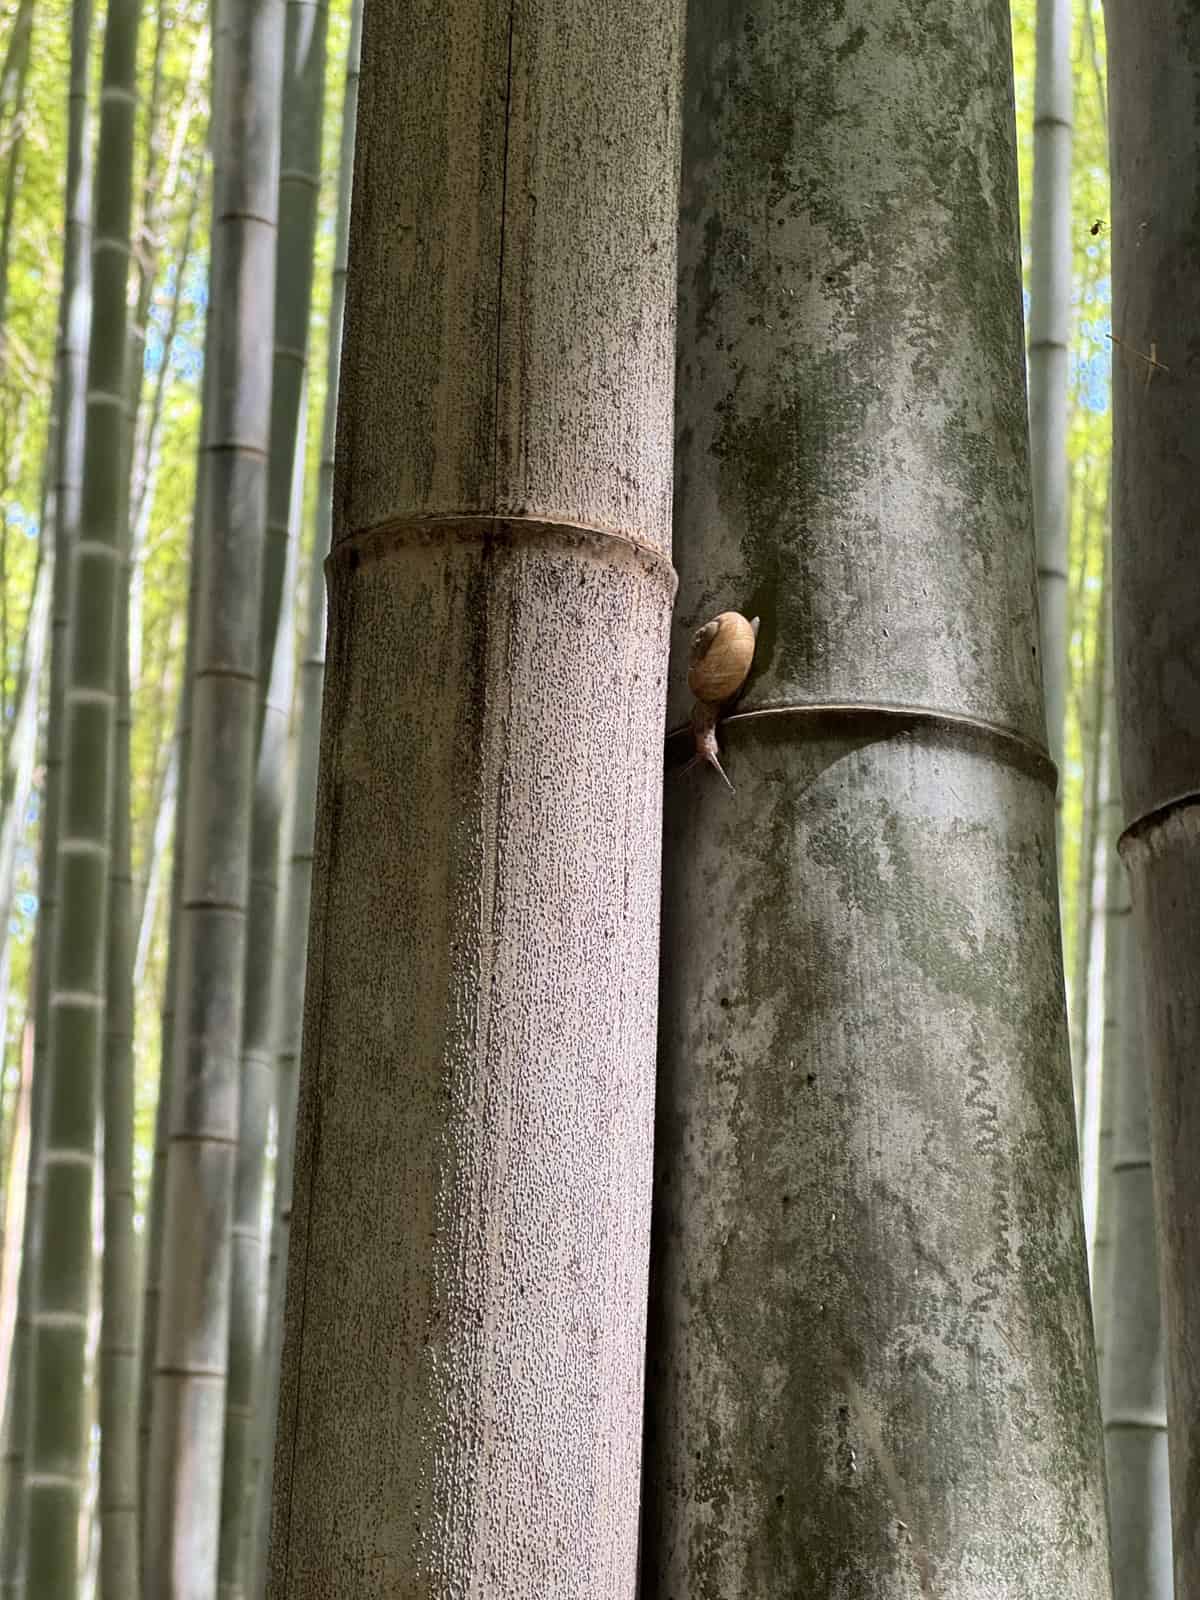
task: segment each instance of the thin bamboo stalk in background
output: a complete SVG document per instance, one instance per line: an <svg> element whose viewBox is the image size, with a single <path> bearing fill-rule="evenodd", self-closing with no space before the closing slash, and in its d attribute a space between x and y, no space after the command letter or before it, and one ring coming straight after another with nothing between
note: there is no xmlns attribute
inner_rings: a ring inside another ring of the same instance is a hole
<svg viewBox="0 0 1200 1600"><path fill-rule="evenodd" d="M1098 1185L1096 1218L1091 1255L1091 1277L1093 1322L1102 1397L1105 1391L1110 1296L1112 1276L1113 1213L1112 1154L1116 1112L1116 1092L1123 1039L1124 963L1130 909L1127 877L1117 851L1121 813L1115 695L1115 671L1111 641L1111 590L1110 605L1102 624L1110 630L1105 713L1103 832L1106 854L1104 894L1104 960L1100 1111L1097 1150Z"/></svg>
<svg viewBox="0 0 1200 1600"><path fill-rule="evenodd" d="M99 1600L135 1600L140 1561L138 1541L138 1278L133 1224L134 1022L130 769L131 714L128 636L128 561L117 621L118 685L107 957L103 1115L104 1212L99 1370ZM128 520L124 520L124 554L128 553Z"/></svg>
<svg viewBox="0 0 1200 1600"><path fill-rule="evenodd" d="M0 829L0 1027L0 1061L7 1038L11 969L11 920L15 896L18 850L28 828L38 739L39 709L44 684L43 675L49 643L54 570L54 556L47 539L41 552L26 626L18 683L14 723L7 746L3 788L4 811ZM0 1218L0 1236L5 1230Z"/></svg>
<svg viewBox="0 0 1200 1600"><path fill-rule="evenodd" d="M1165 1355L1155 1235L1146 1071L1138 1013L1139 997L1127 875L1115 849L1121 810L1115 726L1110 734L1108 834L1111 845L1106 954L1105 1098L1113 1104L1109 1162L1101 1190L1101 1213L1108 1242L1107 1259L1099 1248L1103 1232L1098 1224L1093 1299L1102 1382L1113 1556L1114 1600L1171 1600L1173 1588L1165 1374Z"/></svg>
<svg viewBox="0 0 1200 1600"><path fill-rule="evenodd" d="M1192 0L1107 0L1113 220L1114 613L1124 830L1120 848L1129 873L1139 988L1137 1051L1148 1078L1158 1261L1166 1347L1174 1580L1178 1600L1200 1595L1200 1273L1196 1268L1200 1227L1200 996L1200 547L1195 536L1196 441L1200 434L1200 392L1191 375L1192 352L1200 345L1200 301L1195 294L1194 243L1200 224L1200 10Z"/></svg>
<svg viewBox="0 0 1200 1600"><path fill-rule="evenodd" d="M32 1414L28 1473L28 1585L34 1597L74 1594L79 1578L79 1519L88 1463L84 1433L86 1344L92 1299L93 1199L104 1058L105 964L111 847L119 592L124 579L124 469L127 459L125 398L126 318L135 119L137 39L141 10L138 0L109 0L104 37L92 267L94 312L89 338L84 464L78 537L73 552L74 603L68 637L61 820L58 844L58 908L53 949L39 1225L43 1241L34 1300Z"/></svg>
<svg viewBox="0 0 1200 1600"><path fill-rule="evenodd" d="M135 909L134 926L135 933L133 978L135 994L139 991L144 977L157 916L165 860L176 820L179 773L180 738L177 730L173 738L152 815L149 841L145 852L146 866L145 877Z"/></svg>
<svg viewBox="0 0 1200 1600"><path fill-rule="evenodd" d="M175 274L166 326L163 333L161 362L156 375L149 406L143 406L137 418L131 464L130 513L130 617L131 683L135 689L141 680L142 601L144 582L144 558L157 482L165 402L172 371L172 360L182 315L183 301L192 262L192 246L201 198L206 192L200 171L193 173L181 245L174 259Z"/></svg>
<svg viewBox="0 0 1200 1600"><path fill-rule="evenodd" d="M1141 1054L1136 967L1129 952L1122 955L1118 977L1123 1001L1122 1054L1118 1070L1116 1127L1113 1144L1113 1282L1108 1304L1104 1411L1113 1556L1114 1600L1172 1600L1172 1542L1166 1397L1166 1346L1162 1319L1154 1209L1145 1061Z"/></svg>
<svg viewBox="0 0 1200 1600"><path fill-rule="evenodd" d="M18 1080L14 1102L8 1116L10 1134L3 1180L5 1189L3 1200L6 1228L13 1239L22 1238L23 1232L31 1142L33 1057L32 1046L32 1023L28 1020L22 1030ZM7 1431L10 1421L9 1411L13 1400L12 1379L14 1368L11 1362L16 1320L19 1256L15 1248L5 1252L0 1259L0 1374L4 1374L3 1402L0 1406L0 1427Z"/></svg>
<svg viewBox="0 0 1200 1600"><path fill-rule="evenodd" d="M256 966L251 934L269 948L256 956L268 969L246 985L248 1024L243 1030L238 1154L234 1199L228 1392L225 1427L218 1595L233 1597L244 1593L249 1545L247 1530L253 1509L258 1453L254 1437L262 1398L262 1299L264 1179L268 1128L275 1101L275 1062L270 1047L274 1037L276 1001L272 952L277 946L279 828L285 805L289 722L295 666L294 596L297 541L289 542L272 662L262 664L268 678L256 772L248 918L247 969ZM252 993L258 1014L248 1014Z"/></svg>
<svg viewBox="0 0 1200 1600"><path fill-rule="evenodd" d="M1028 361L1029 385L1030 459L1037 540L1042 673L1050 754L1062 773L1067 674L1068 490L1067 414L1068 404L1067 372L1072 268L1071 225L1072 102L1073 90L1071 58L1072 0L1037 0L1035 101L1033 130L1034 156Z"/></svg>
<svg viewBox="0 0 1200 1600"><path fill-rule="evenodd" d="M12 261L13 226L16 196L21 168L21 150L27 127L26 101L35 11L34 0L20 0L12 22L3 68L0 72L0 127L3 137L3 154L6 161L3 199L0 203L0 354L4 351L7 333L8 288Z"/></svg>
<svg viewBox="0 0 1200 1600"><path fill-rule="evenodd" d="M1077 1059L1073 1062L1080 1160L1080 1174L1085 1230L1090 1250L1095 1231L1098 1181L1098 1141L1100 1114L1098 1092L1105 926L1101 911L1106 874L1107 846L1102 833L1106 734L1104 714L1107 703L1109 631L1105 621L1109 613L1109 543L1106 515L1101 530L1103 542L1101 585L1088 680L1085 685L1088 712L1082 719L1085 771L1083 806L1083 838L1076 891L1079 909L1074 1005Z"/></svg>
<svg viewBox="0 0 1200 1600"><path fill-rule="evenodd" d="M259 661L257 629L263 559L279 166L279 120L284 18L281 0L250 0L218 11L215 54L214 189L209 349L211 367L203 469L204 519L196 554L199 576L192 659L192 739L205 758L188 760L177 1002L170 1075L161 1275L146 1501L143 1584L154 1600L186 1600L215 1593L230 1312L231 1233L239 1114L238 1062L242 1035L242 994Z"/></svg>
<svg viewBox="0 0 1200 1600"><path fill-rule="evenodd" d="M258 1312L261 1287L264 1154L269 1113L275 1102L278 986L276 927L289 720L294 676L295 629L286 577L295 578L295 467L303 452L299 425L305 380L319 186L328 0L287 0L281 114L280 165L266 532L259 631L259 701L246 940L240 1101L229 1341L229 1369L223 1473L219 1585L222 1595L241 1593L256 1483L252 1466L261 1389L262 1325Z"/></svg>
<svg viewBox="0 0 1200 1600"><path fill-rule="evenodd" d="M277 1150L274 1223L271 1231L264 1404L262 1412L263 1470L256 1508L251 1594L262 1595L266 1583L288 1250L291 1220L297 1084L299 1069L313 857L322 691L324 677L326 605L324 567L331 540L334 455L347 264L347 250L361 53L362 0L352 0L339 157L334 254L326 352L326 385L314 532L308 580L303 662L299 674L300 706L285 931L280 1002L280 1047L277 1066Z"/></svg>
<svg viewBox="0 0 1200 1600"><path fill-rule="evenodd" d="M56 355L56 415L53 436L54 567L45 768L41 825L37 946L33 976L34 1054L28 1171L16 1324L10 1372L11 1396L5 1445L5 1503L0 1525L0 1598L22 1600L26 1593L28 1508L25 1486L31 1415L33 1301L39 1273L44 1091L47 1074L52 961L58 915L58 857L62 786L68 634L73 584L73 550L80 528L88 354L92 296L91 234L92 170L87 103L91 0L71 0L63 267Z"/></svg>
<svg viewBox="0 0 1200 1600"><path fill-rule="evenodd" d="M214 284L210 251L205 314L205 360L202 379L196 480L192 511L184 659L175 728L177 782L171 876L167 917L167 951L160 1017L159 1076L149 1194L142 1325L139 1415L139 1517L144 1551L147 1530L146 1507L162 1275L166 1175L174 1042L179 1005L179 965L182 941L183 877L191 749L195 636L200 597L202 541L205 524L208 482L204 466L215 364L210 355ZM215 204L218 187L217 156L221 153L214 136L220 121L218 96L224 85L224 72L217 70L228 34L228 6L213 0L211 20L210 94L208 198ZM135 481L134 534L145 519L150 490L148 462L140 489ZM148 1586L144 1559L142 1600L158 1600ZM198 53L193 59L189 85L197 68Z"/></svg>

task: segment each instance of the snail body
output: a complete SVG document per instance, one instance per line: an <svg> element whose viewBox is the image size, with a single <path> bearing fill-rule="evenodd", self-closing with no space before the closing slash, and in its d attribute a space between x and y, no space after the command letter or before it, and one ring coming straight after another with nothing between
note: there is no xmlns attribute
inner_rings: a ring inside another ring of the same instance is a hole
<svg viewBox="0 0 1200 1600"><path fill-rule="evenodd" d="M734 700L744 686L752 665L759 626L759 618L748 619L734 611L721 613L696 631L693 637L689 663L688 684L695 698L691 722L696 753L690 765L702 762L714 768L732 793L734 789L720 763L716 727L722 710Z"/></svg>

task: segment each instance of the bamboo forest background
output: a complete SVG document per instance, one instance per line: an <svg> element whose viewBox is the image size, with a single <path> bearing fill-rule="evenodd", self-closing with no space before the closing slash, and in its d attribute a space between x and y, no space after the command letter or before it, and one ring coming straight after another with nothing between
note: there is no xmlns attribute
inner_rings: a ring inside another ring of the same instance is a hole
<svg viewBox="0 0 1200 1600"><path fill-rule="evenodd" d="M200 417L210 208L208 198L209 7L204 0L159 0L144 8L140 36L131 313L146 331L132 470L130 643L132 702L132 845L135 916L135 1228L144 1242L154 1136L176 781L174 734L184 662L187 578ZM1105 821L1108 682L1107 610L1111 342L1104 30L1100 0L1075 0L1072 52L1074 146L1071 219L1073 262L1069 379L1069 636L1060 848L1064 948L1074 1055L1086 1085L1096 1085L1103 1029L1105 886L1113 828ZM20 794L19 761L33 728L20 715L39 656L39 533L44 521L62 249L71 9L65 0L7 0L0 15L0 629L0 717L6 814ZM30 1067L30 981L38 907L37 861L44 756L39 742L27 806L20 822L0 995L4 1051L0 1128L4 1273L0 1288L0 1370L11 1337L16 1287L15 1239L23 1207L22 1118ZM323 362L335 237L335 195L350 11L348 0L330 0L320 201L309 347L301 541L307 552L317 523L325 374ZM1033 152L1035 0L1021 0L1012 6L1025 265L1028 282ZM1093 1091L1084 1096L1085 1210L1094 1235L1101 1108ZM104 8L95 9L89 104L96 105ZM293 601L301 639L309 597L301 578Z"/></svg>
<svg viewBox="0 0 1200 1600"><path fill-rule="evenodd" d="M176 778L171 754L186 634L187 563L194 499L207 288L209 7L201 0L165 1L146 10L140 37L139 173L135 186L136 291L147 295L144 375L135 446L131 633L133 865L137 904L135 1174L139 1233L144 1223L153 1142ZM37 574L60 277L70 7L59 0L17 0L0 25L7 44L0 101L0 158L5 162L0 230L0 300L4 330L0 407L0 574L0 717L6 753L16 735L27 631ZM8 1149L20 1075L37 913L39 787L35 782L18 851L9 935L2 1148ZM344 73L333 65L326 76L321 193L309 351L324 351L334 245L334 206ZM322 361L310 359L307 380L304 525L306 551L310 546L318 478L325 377ZM350 6L334 0L329 21L328 60L344 63ZM103 8L94 19L93 76L98 79ZM296 618L305 615L306 593L296 593Z"/></svg>

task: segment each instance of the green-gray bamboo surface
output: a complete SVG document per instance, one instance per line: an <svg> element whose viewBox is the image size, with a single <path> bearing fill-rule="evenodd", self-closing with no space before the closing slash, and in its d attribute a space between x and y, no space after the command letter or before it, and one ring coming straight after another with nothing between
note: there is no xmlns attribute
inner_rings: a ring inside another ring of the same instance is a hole
<svg viewBox="0 0 1200 1600"><path fill-rule="evenodd" d="M609 1600L635 1592L657 974L663 684L673 578L669 550L680 10L677 0L425 1L365 18L339 416L325 702L268 1593L273 1597L503 1594L506 1600Z"/></svg>
<svg viewBox="0 0 1200 1600"><path fill-rule="evenodd" d="M1073 89L1071 52L1073 0L1037 0L1029 340L1028 344L1030 455L1038 561L1041 661L1049 750L1061 770L1066 706L1069 483L1067 439L1068 401L1068 355L1072 287L1071 192Z"/></svg>
<svg viewBox="0 0 1200 1600"><path fill-rule="evenodd" d="M167 952L160 1017L160 1071L154 1129L154 1145L148 1203L140 1361L138 1435L138 1500L140 1532L145 1532L147 1482L163 1252L166 1169L170 1111L171 1053L177 1007L180 922L182 912L183 844L186 837L186 796L191 746L192 658L198 583L196 544L202 498L198 481L192 526L192 551L188 591L188 635L176 722L177 801L168 919ZM153 1600L153 1596L143 1587L141 1600ZM201 438L203 434L205 408L202 402Z"/></svg>
<svg viewBox="0 0 1200 1600"><path fill-rule="evenodd" d="M0 929L8 930L14 905L18 847L26 834L39 732L39 713L45 686L43 674L50 638L54 572L53 533L56 518L51 497L43 510L37 567L22 643L21 660L0 792L3 802L3 817L0 823ZM0 1038L6 1039L11 938L5 937L0 962ZM51 450L57 430L51 429Z"/></svg>
<svg viewBox="0 0 1200 1600"><path fill-rule="evenodd" d="M279 885L281 826L287 779L288 730L294 674L295 633L284 576L295 572L293 492L306 364L319 188L328 0L286 0L274 333L266 533L259 642L260 700L252 824L241 1065L241 1093L235 1209L220 1549L220 1595L231 1600L243 1592L248 1529L257 1482L255 1436L262 1393L260 1293L264 1165L270 1110L275 1101L279 969L275 934Z"/></svg>
<svg viewBox="0 0 1200 1600"><path fill-rule="evenodd" d="M44 696L44 672L51 627L54 564L52 547L54 516L52 501L44 496L37 567L23 636L11 727L2 780L3 819L0 823L0 929L10 930L0 943L0 1040L7 1040L13 945L11 922L15 898L18 848L27 833L39 736L40 711ZM5 1256L6 1222L5 1212L7 1169L0 1154L0 1262ZM0 1367L0 1413L4 1413L4 1393L12 1373L9 1364ZM51 425L47 456L53 453L55 428ZM0 1346L0 1362L7 1354Z"/></svg>
<svg viewBox="0 0 1200 1600"><path fill-rule="evenodd" d="M0 71L0 132L5 160L4 197L0 203L0 345L5 340L7 332L8 286L13 257L13 225L16 195L22 171L22 147L29 130L27 99L35 9L34 0L19 0L11 22L3 67Z"/></svg>
<svg viewBox="0 0 1200 1600"><path fill-rule="evenodd" d="M71 0L63 266L58 322L54 444L54 568L43 804L39 848L37 952L34 973L34 1083L21 1270L16 1324L9 1376L12 1400L8 1415L4 1465L5 1495L0 1531L0 1598L24 1600L27 1506L24 1480L30 1421L31 1319L40 1252L39 1238L43 1096L39 1088L46 1080L61 788L67 633L70 613L72 549L79 527L91 304L91 155L89 147L87 101L91 0Z"/></svg>
<svg viewBox="0 0 1200 1600"><path fill-rule="evenodd" d="M1174 1582L1177 1600L1200 1594L1200 1238L1200 892L1200 556L1194 512L1200 415L1194 353L1200 340L1200 302L1195 291L1195 236L1200 224L1200 7L1192 0L1107 0L1111 155L1113 188L1113 313L1115 650L1124 822L1121 853L1129 871L1140 996L1137 1050L1148 1076L1158 1259L1166 1349Z"/></svg>
<svg viewBox="0 0 1200 1600"><path fill-rule="evenodd" d="M262 592L260 640L265 642L264 673L269 666L279 618L283 580L288 558L291 494L296 433L307 364L307 348L319 192L328 13L328 0L286 0L283 97L278 215L279 239L276 291L267 531Z"/></svg>
<svg viewBox="0 0 1200 1600"><path fill-rule="evenodd" d="M128 564L118 607L118 684L107 948L103 1114L104 1215L99 1356L99 1600L136 1600L139 1576L138 1515L138 1277L133 1223L134 1025L130 764L131 714L128 635ZM128 519L122 522L122 555L128 552Z"/></svg>
<svg viewBox="0 0 1200 1600"><path fill-rule="evenodd" d="M1106 726L1104 717L1111 701L1107 691L1110 676L1108 616L1110 612L1111 567L1107 509L1098 531L1103 544L1099 606L1100 623L1079 699L1084 766L1080 847L1076 884L1077 917L1076 966L1071 1022L1073 1079L1079 1147L1085 1231L1090 1243L1095 1231L1098 1178L1098 1138L1100 1107L1096 1102L1096 1082L1100 1065L1093 993L1097 975L1102 976L1104 930L1097 917L1102 902L1108 850L1115 850L1115 839L1103 839Z"/></svg>
<svg viewBox="0 0 1200 1600"><path fill-rule="evenodd" d="M79 525L73 553L71 618L68 631L54 937L52 954L39 1219L41 1238L34 1303L30 1449L27 1472L27 1590L32 1598L74 1595L79 1578L79 1513L87 1465L85 1426L85 1351L92 1292L93 1194L103 1075L107 931L117 680L118 597L125 575L123 559L124 465L127 459L125 396L126 315L135 124L139 0L109 0L104 36L92 254L92 301Z"/></svg>
<svg viewBox="0 0 1200 1600"><path fill-rule="evenodd" d="M259 657L258 625L266 506L283 43L283 0L249 0L220 16L216 62L211 294L208 344L211 378L202 471L205 480L193 653L192 750L205 758L189 760L175 1024L169 1101L161 1282L147 1480L143 1583L153 1600L211 1600L216 1591L230 1298L231 1236L239 1110L239 1062Z"/></svg>
<svg viewBox="0 0 1200 1600"><path fill-rule="evenodd" d="M205 502L204 447L213 364L206 361L201 390L200 444L192 519L184 666L176 719L176 784L175 825L167 937L167 953L160 1018L160 1067L149 1197L139 1400L139 1519L144 1531L146 1492L146 1472L149 1456L154 1373L161 1288L166 1169L171 1097L171 1064L177 1008L183 884L184 847L187 836L187 799L191 743L193 662L200 575L200 544ZM206 333L211 325L211 261L205 325ZM213 55L216 60L223 35L214 22ZM143 1600L155 1599L143 1590Z"/></svg>
<svg viewBox="0 0 1200 1600"><path fill-rule="evenodd" d="M1127 874L1117 852L1121 810L1114 676L1111 646L1108 661L1105 718L1105 795L1102 814L1106 856L1104 914L1104 953L1103 1020L1101 1040L1101 1099L1097 1149L1098 1184L1096 1221L1091 1253L1092 1311L1101 1394L1105 1391L1110 1298L1112 1282L1113 1207L1112 1156L1116 1116L1116 1091L1124 1042L1125 969L1130 956L1126 949L1130 908ZM1104 621L1111 630L1111 614Z"/></svg>
<svg viewBox="0 0 1200 1600"><path fill-rule="evenodd" d="M277 1066L277 1146L273 1228L271 1233L265 1368L266 1396L262 1410L263 1470L256 1509L252 1595L262 1595L266 1579L287 1259L291 1219L297 1082L300 1056L313 853L325 645L325 561L331 543L334 454L346 277L346 262L361 49L362 0L352 0L340 142L334 252L326 353L326 385L314 532L308 581L303 660L300 667L297 747L280 994L280 1042Z"/></svg>
<svg viewBox="0 0 1200 1600"><path fill-rule="evenodd" d="M1121 1009L1121 1054L1113 1064L1117 1075L1113 1161L1107 1177L1112 1191L1112 1278L1107 1310L1104 1412L1113 1554L1114 1600L1171 1600L1173 1587L1164 1344L1157 1266L1146 1074L1139 1024L1135 951L1123 946L1112 952Z"/></svg>
<svg viewBox="0 0 1200 1600"><path fill-rule="evenodd" d="M787 0L691 7L686 53L676 432L675 554L680 577L670 687L654 1245L648 1351L643 1600L823 1597L1103 1600L1109 1595L1102 1442L1088 1306L1055 873L1055 771L1045 752L1027 444L1009 21L1006 0L886 0L872 7L798 7ZM755 666L743 699L719 729L734 796L705 768L684 774L691 630L728 606L762 618Z"/></svg>
<svg viewBox="0 0 1200 1600"><path fill-rule="evenodd" d="M262 717L255 780L247 934L246 1009L254 1030L243 1025L238 1149L233 1222L228 1394L225 1426L218 1592L220 1600L238 1600L246 1592L249 1528L260 1458L256 1434L264 1391L261 1356L263 1331L262 1230L264 1167L271 1109L275 1100L275 973L272 955L279 943L278 861L288 776L288 732L295 667L295 568L298 541L289 539L276 638ZM251 942L259 938L267 949L255 955ZM297 512L303 498L303 484L296 485Z"/></svg>
<svg viewBox="0 0 1200 1600"><path fill-rule="evenodd" d="M149 1458L163 1253L166 1168L171 1098L172 1058L177 1008L185 843L187 836L187 801L191 744L194 655L206 496L204 456L214 363L206 359L202 378L197 473L192 509L184 663L176 717L177 792L167 931L167 952L160 1017L160 1066L148 1213L139 1406L139 1522L144 1541L146 1526L147 1470ZM216 193L216 148L213 135L219 120L217 95L225 76L217 67L228 36L228 7L214 0L211 16L209 163L206 177L211 199ZM212 261L210 252L205 321L205 347L208 351L212 314ZM145 1586L144 1560L142 1600L156 1600Z"/></svg>

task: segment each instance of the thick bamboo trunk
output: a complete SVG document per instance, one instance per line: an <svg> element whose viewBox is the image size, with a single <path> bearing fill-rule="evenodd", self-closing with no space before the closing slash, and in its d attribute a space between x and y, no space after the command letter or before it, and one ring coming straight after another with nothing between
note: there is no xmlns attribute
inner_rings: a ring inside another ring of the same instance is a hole
<svg viewBox="0 0 1200 1600"><path fill-rule="evenodd" d="M216 1591L230 1299L231 1243L239 1113L239 1061L259 656L257 631L264 536L276 239L283 20L282 0L250 0L222 8L215 36L214 194L208 389L198 596L192 652L192 748L188 771L177 985L168 1122L160 1292L146 1497L143 1584L153 1600L211 1600Z"/></svg>
<svg viewBox="0 0 1200 1600"><path fill-rule="evenodd" d="M29 1438L32 1371L31 1317L39 1266L43 1132L42 1091L47 1075L52 956L58 899L57 878L62 779L68 627L71 609L73 548L79 528L92 288L91 251L92 195L87 103L91 0L72 0L63 266L56 359L56 422L54 434L54 577L51 601L50 666L39 860L37 950L34 972L34 1082L21 1265L10 1382L12 1399L5 1442L3 1516L0 1520L0 1598L22 1600L25 1594L27 1510L25 1474Z"/></svg>
<svg viewBox="0 0 1200 1600"><path fill-rule="evenodd" d="M1037 13L1029 347L1030 456L1038 562L1041 657L1048 740L1052 758L1061 769L1066 702L1069 487L1067 440L1068 400L1068 356L1072 271L1071 222L1072 105L1073 91L1071 55L1072 0L1037 0Z"/></svg>
<svg viewBox="0 0 1200 1600"><path fill-rule="evenodd" d="M127 458L125 395L125 328L130 246L130 201L136 109L135 74L140 5L134 0L109 0L101 81L95 227L92 251L93 309L88 353L86 421L78 538L73 549L73 606L68 630L61 808L57 861L57 904L51 972L39 1220L42 1241L34 1300L32 1417L27 1481L29 1594L73 1596L80 1576L79 1525L88 1458L85 1430L85 1359L92 1290L93 1193L104 1059L105 977L117 683L118 595L124 579L123 466Z"/></svg>
<svg viewBox="0 0 1200 1600"><path fill-rule="evenodd" d="M707 771L668 774L642 1596L647 1600L953 1596L955 1600L1101 1600L1109 1594L1102 1449L1088 1309L1055 879L1055 774L1044 748L1024 388L1008 5L998 0L819 8L756 0L690 10L681 223L675 542L680 578L668 720L685 755L689 633L726 605L762 616L756 665L742 702L721 728L734 797Z"/></svg>
<svg viewBox="0 0 1200 1600"><path fill-rule="evenodd" d="M383 1600L399 1593L630 1600L635 1589L655 1030L663 690L672 580L669 544L680 9L675 0L568 0L551 10L526 0L454 0L366 16L341 398L325 707L269 1594Z"/></svg>
<svg viewBox="0 0 1200 1600"><path fill-rule="evenodd" d="M1192 0L1107 0L1113 190L1114 480L1115 646L1125 832L1120 849L1129 871L1140 986L1140 1051L1148 1072L1159 1266L1165 1328L1175 1595L1180 1600L1200 1594L1200 1222L1200 893L1200 560L1194 513L1200 402L1192 376L1193 351L1200 336L1200 305L1195 292L1195 230L1200 224L1200 10Z"/></svg>

